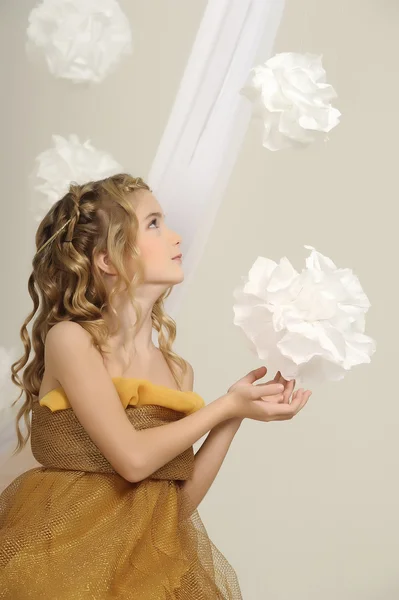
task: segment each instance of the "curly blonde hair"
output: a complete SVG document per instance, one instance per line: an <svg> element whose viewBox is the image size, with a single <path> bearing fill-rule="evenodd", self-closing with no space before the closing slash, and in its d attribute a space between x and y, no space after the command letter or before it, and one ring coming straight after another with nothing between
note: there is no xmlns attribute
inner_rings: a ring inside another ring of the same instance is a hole
<svg viewBox="0 0 399 600"><path fill-rule="evenodd" d="M46 335L52 326L63 320L78 322L91 336L93 344L102 355L107 352L103 347L111 333L119 332L120 320L112 304L113 297L125 286L136 314L136 326L141 321L142 311L135 299L136 288L143 282L143 267L136 244L138 221L134 208L126 195L139 190L152 190L140 177L134 178L127 174L118 174L99 181L90 182L83 185L71 184L68 193L53 205L41 222L36 233L36 253L32 262L33 270L28 281L28 287L34 306L19 332L25 349L23 356L11 366L11 380L22 390L13 406L25 392L26 398L16 417L16 426L18 442L13 454L19 453L27 443L31 433L30 414L34 400L38 397L44 370L44 352ZM172 293L172 285L155 301L151 316L153 328L158 332L159 347L180 390L188 364L171 349L176 337L176 322L164 312L164 300ZM106 288L101 273L94 259L97 254L106 250L117 273L116 283L109 293ZM104 319L104 311L107 307L116 317L118 325L112 332ZM134 257L135 272L131 282L128 277L125 264L126 257ZM21 381L18 373L28 361L33 344L34 356L24 370ZM27 434L24 438L18 424L23 416L27 429ZM27 330L27 326L37 313L32 328L32 343Z"/></svg>

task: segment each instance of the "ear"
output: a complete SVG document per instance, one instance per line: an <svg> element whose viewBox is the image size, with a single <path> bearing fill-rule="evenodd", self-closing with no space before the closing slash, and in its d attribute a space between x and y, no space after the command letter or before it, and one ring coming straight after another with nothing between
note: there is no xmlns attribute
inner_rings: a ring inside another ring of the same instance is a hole
<svg viewBox="0 0 399 600"><path fill-rule="evenodd" d="M96 263L99 269L103 271L105 273L109 275L116 275L116 272L111 262L107 253L108 252L102 251L97 255L96 259Z"/></svg>

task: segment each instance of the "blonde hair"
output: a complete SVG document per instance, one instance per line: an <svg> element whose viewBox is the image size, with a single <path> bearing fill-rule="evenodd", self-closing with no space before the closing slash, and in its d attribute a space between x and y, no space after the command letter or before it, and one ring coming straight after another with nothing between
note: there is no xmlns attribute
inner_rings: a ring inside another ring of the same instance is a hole
<svg viewBox="0 0 399 600"><path fill-rule="evenodd" d="M133 205L126 196L138 190L152 190L140 177L134 178L127 174L118 174L99 181L90 182L83 185L71 184L68 193L53 205L41 222L36 233L36 253L32 262L33 270L28 281L28 288L34 306L21 328L20 335L25 348L24 355L11 366L11 380L22 390L13 406L25 392L26 398L16 417L16 426L18 442L13 454L20 452L26 444L31 434L30 415L34 399L38 397L44 370L44 352L46 335L52 326L63 320L78 322L91 336L94 346L102 355L107 352L103 348L111 332L104 319L104 310L109 308L117 318L116 333L120 328L119 318L111 300L125 285L136 314L136 326L140 323L142 312L135 299L136 288L143 282L144 272L136 244L138 221ZM152 324L158 333L159 348L165 358L179 389L188 364L171 349L176 337L176 322L164 312L164 302L174 287L170 286L155 302L151 313ZM93 259L100 252L106 250L117 273L116 283L109 293L106 288L101 272ZM126 257L133 257L135 268L133 279L129 280L125 265ZM19 421L23 416L28 432L24 439L19 426ZM24 369L21 382L18 373L28 362L32 346L34 353L32 360ZM27 326L37 312L32 328L32 343L27 330Z"/></svg>

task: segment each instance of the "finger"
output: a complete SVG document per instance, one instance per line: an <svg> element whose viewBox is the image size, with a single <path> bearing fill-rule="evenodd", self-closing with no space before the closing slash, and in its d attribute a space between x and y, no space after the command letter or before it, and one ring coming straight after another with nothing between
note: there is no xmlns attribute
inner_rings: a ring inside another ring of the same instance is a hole
<svg viewBox="0 0 399 600"><path fill-rule="evenodd" d="M235 386L244 384L253 383L258 379L262 378L266 373L268 369L264 366L263 366L249 372L249 373L237 381L234 385Z"/></svg>
<svg viewBox="0 0 399 600"><path fill-rule="evenodd" d="M267 372L267 370L266 366L262 366L250 371L244 379L246 381L250 383L254 383L257 380L263 377L264 377Z"/></svg>
<svg viewBox="0 0 399 600"><path fill-rule="evenodd" d="M261 399L262 400L265 402L272 403L280 403L284 402L284 397L283 393L281 393L277 395L267 396L262 396Z"/></svg>
<svg viewBox="0 0 399 600"><path fill-rule="evenodd" d="M288 381L283 378L280 371L278 371L275 376L274 379L267 382L269 384L271 383L282 384L285 386Z"/></svg>
<svg viewBox="0 0 399 600"><path fill-rule="evenodd" d="M312 391L308 390L305 392L304 392L302 401L299 407L297 412L298 412L305 406L309 399L312 394Z"/></svg>
<svg viewBox="0 0 399 600"><path fill-rule="evenodd" d="M273 421L285 421L292 418L293 414L291 407L292 406L287 404L283 402L279 403L274 403L270 402L269 405L268 411Z"/></svg>
<svg viewBox="0 0 399 600"><path fill-rule="evenodd" d="M281 395L284 391L282 384L266 384L262 383L258 384L252 386L252 390L251 391L254 398L260 398L263 396L272 396Z"/></svg>
<svg viewBox="0 0 399 600"><path fill-rule="evenodd" d="M290 403L290 399L292 392L293 392L295 383L294 380L290 380L292 381L287 382L284 393L284 401L287 405L288 404Z"/></svg>
<svg viewBox="0 0 399 600"><path fill-rule="evenodd" d="M293 395L295 392L296 381L294 378L292 381L292 389L291 394Z"/></svg>
<svg viewBox="0 0 399 600"><path fill-rule="evenodd" d="M292 404L280 403L269 403L270 413L273 417L273 420L286 420L292 418L306 403L310 394L302 388L296 392L291 403Z"/></svg>
<svg viewBox="0 0 399 600"><path fill-rule="evenodd" d="M292 413L288 417L284 416L281 420L284 420L292 418L297 415L300 410L305 406L312 393L310 390L305 390L298 390L298 394L295 400L295 403L291 402Z"/></svg>
<svg viewBox="0 0 399 600"><path fill-rule="evenodd" d="M294 405L294 407L292 402L291 405L293 412L293 416L295 416L306 404L312 393L310 390L304 390L302 387L299 391L298 395L295 400Z"/></svg>
<svg viewBox="0 0 399 600"><path fill-rule="evenodd" d="M282 376L281 371L278 371L277 375L276 373L276 382L279 383L283 384L286 389L290 381L286 379ZM292 393L292 390L291 390L285 400L285 402L289 402L289 398L291 393Z"/></svg>
<svg viewBox="0 0 399 600"><path fill-rule="evenodd" d="M285 385L287 385L289 382L290 381L286 379L281 375L281 371L280 374L279 384L280 383L281 383Z"/></svg>
<svg viewBox="0 0 399 600"><path fill-rule="evenodd" d="M255 368L255 373L258 379L262 377L266 374L268 370L266 366L264 365L260 367L256 369Z"/></svg>
<svg viewBox="0 0 399 600"><path fill-rule="evenodd" d="M305 390L301 387L297 392L294 398L294 395L293 398L289 406L292 413L292 414L296 414L296 413L300 408L302 404L303 403Z"/></svg>

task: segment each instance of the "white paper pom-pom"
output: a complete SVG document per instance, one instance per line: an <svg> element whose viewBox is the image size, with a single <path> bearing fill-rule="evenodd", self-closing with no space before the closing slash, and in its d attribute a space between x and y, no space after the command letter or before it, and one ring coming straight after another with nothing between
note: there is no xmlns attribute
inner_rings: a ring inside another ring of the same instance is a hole
<svg viewBox="0 0 399 600"><path fill-rule="evenodd" d="M47 199L34 209L48 210L53 204L67 193L71 182L81 184L102 179L124 171L122 166L113 159L111 155L94 148L89 140L81 144L77 135L70 135L68 139L53 134L54 147L42 152L36 159L38 166L36 176L45 181L34 188L43 193ZM40 214L35 220L41 220Z"/></svg>
<svg viewBox="0 0 399 600"><path fill-rule="evenodd" d="M116 0L42 0L41 4L33 9L30 14L27 32L29 42L27 50L33 54L38 47L43 51L50 72L56 77L69 79L76 83L85 82L101 82L124 54L132 53L132 36L129 23Z"/></svg>
<svg viewBox="0 0 399 600"><path fill-rule="evenodd" d="M263 120L264 126L263 146L273 151L291 147L303 147L313 142L316 136L330 131L339 123L341 114L339 110L332 107L331 100L337 96L333 87L326 83L326 74L321 62L322 58L308 53L302 54L288 52L275 55L263 64L252 69L250 81L240 92L254 102L253 115Z"/></svg>
<svg viewBox="0 0 399 600"><path fill-rule="evenodd" d="M247 338L250 348L262 361L266 361L269 372L280 371L284 378L306 382L306 387L328 380L335 381L342 379L351 368L362 363L368 363L376 348L375 342L365 334L365 315L371 305L357 278L349 268L338 269L333 262L310 246L304 246L312 251L306 262L306 268L299 274L285 256L278 264L268 258L258 257L242 285L235 289L234 324L242 328Z"/></svg>

